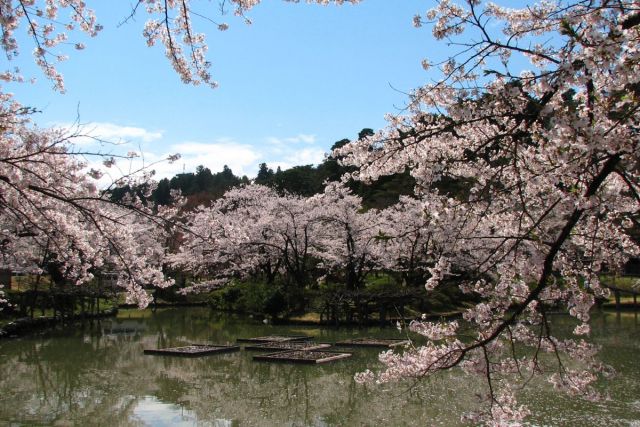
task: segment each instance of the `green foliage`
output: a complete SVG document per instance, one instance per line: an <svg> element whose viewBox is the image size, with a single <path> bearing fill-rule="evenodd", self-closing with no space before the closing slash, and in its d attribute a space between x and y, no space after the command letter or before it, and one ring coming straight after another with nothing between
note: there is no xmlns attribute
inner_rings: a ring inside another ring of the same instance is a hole
<svg viewBox="0 0 640 427"><path fill-rule="evenodd" d="M214 308L244 313L265 314L276 318L287 311L287 304L285 292L280 286L267 284L260 282L238 282L219 290L212 292L210 298L210 303Z"/></svg>
<svg viewBox="0 0 640 427"><path fill-rule="evenodd" d="M203 165L197 167L195 173L181 173L170 179L165 178L159 181L149 200L159 205L167 205L171 203L171 190L177 190L188 199L186 210L202 204L207 204L219 198L228 190L242 184L247 184L251 181L246 176L238 177L226 165L221 172L214 173ZM326 182L339 181L343 175L355 171L352 167L340 166L340 158L328 157L319 166L301 165L284 170L279 168L275 171L265 163L260 164L254 183L274 188L281 194L288 193L308 197L322 192ZM415 182L408 169L405 172L381 178L372 184L365 184L361 182L351 181L347 184L353 192L363 198L363 205L367 208L384 208L398 201L400 195L414 195ZM465 197L469 187L469 183L459 180L446 179L436 183L437 190L453 196ZM128 194L135 194L144 200L143 188L122 187L112 190L110 195L113 200L120 201ZM359 139L372 135L374 130L365 127L358 134ZM349 143L350 139L341 139L332 146L332 151Z"/></svg>
<svg viewBox="0 0 640 427"><path fill-rule="evenodd" d="M603 285L608 286L614 287L622 290L626 290L632 292L640 292L640 277L636 276L623 276L605 275L601 275L600 280Z"/></svg>
<svg viewBox="0 0 640 427"><path fill-rule="evenodd" d="M171 193L172 190L177 190L184 196L195 199L199 202L204 202L217 199L230 189L241 184L246 184L250 182L246 176L241 177L235 176L230 168L225 165L222 171L213 174L210 169L201 165L196 168L196 173L185 173L179 174L170 179L165 178L160 180L149 198L153 203L160 205L167 205L172 202ZM142 200L146 200L144 188L132 188L128 186L112 189L110 195L111 199L115 201L121 201L129 194L135 194Z"/></svg>
<svg viewBox="0 0 640 427"><path fill-rule="evenodd" d="M378 273L374 274L369 274L365 281L365 288L367 292L375 294L376 293L380 294L383 293L399 293L401 290L401 286L391 275L384 273Z"/></svg>
<svg viewBox="0 0 640 427"><path fill-rule="evenodd" d="M190 196L200 194L206 195L211 200L217 199L230 189L241 184L243 179L234 175L231 169L225 165L222 171L214 174L207 168L203 166L198 166L195 173L185 173L176 175L168 181L169 190L179 190L183 196ZM165 192L166 184L162 182L167 180L165 179L160 181L158 187L151 198L158 203L162 202L158 193L159 189Z"/></svg>
<svg viewBox="0 0 640 427"><path fill-rule="evenodd" d="M254 181L257 184L262 185L269 186L273 185L274 174L273 170L268 167L266 163L261 163L256 177Z"/></svg>
<svg viewBox="0 0 640 427"><path fill-rule="evenodd" d="M338 181L347 173L354 172L353 168L340 165L340 158L328 156L319 166L307 165L295 166L284 171L277 167L276 173L265 163L260 164L255 183L272 187L282 194L287 193L304 196L311 196L322 192L326 182L333 182ZM400 195L412 195L415 184L415 180L410 175L408 170L403 173L381 178L375 183L367 185L360 182L351 181L347 184L355 193L363 198L363 203L366 208L383 208L397 202ZM373 130L368 127L359 132L358 138L361 139L374 134ZM334 143L331 149L332 151L349 143L350 139L343 139Z"/></svg>
<svg viewBox="0 0 640 427"><path fill-rule="evenodd" d="M322 192L324 188L324 180L321 171L311 165L306 165L302 166L295 166L282 172L279 167L273 178L272 186L281 193L290 193L308 197Z"/></svg>
<svg viewBox="0 0 640 427"><path fill-rule="evenodd" d="M367 208L373 208L382 209L396 203L401 195L414 195L415 180L410 176L408 169L404 173L381 177L372 184L365 184L361 182L350 182L349 186L355 193L363 198L363 205Z"/></svg>

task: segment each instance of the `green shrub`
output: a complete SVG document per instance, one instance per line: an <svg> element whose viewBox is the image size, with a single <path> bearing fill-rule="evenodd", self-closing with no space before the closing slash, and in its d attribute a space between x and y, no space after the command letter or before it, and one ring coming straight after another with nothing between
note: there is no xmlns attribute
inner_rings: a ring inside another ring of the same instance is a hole
<svg viewBox="0 0 640 427"><path fill-rule="evenodd" d="M257 282L236 282L222 289L212 292L210 296L209 303L215 308L239 312L259 314L264 314L275 317L279 316L287 310L287 299L285 294L280 286Z"/></svg>

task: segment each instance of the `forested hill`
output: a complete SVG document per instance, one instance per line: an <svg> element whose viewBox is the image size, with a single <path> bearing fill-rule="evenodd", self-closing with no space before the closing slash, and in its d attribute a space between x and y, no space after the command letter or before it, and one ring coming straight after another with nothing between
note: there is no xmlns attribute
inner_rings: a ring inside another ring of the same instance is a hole
<svg viewBox="0 0 640 427"><path fill-rule="evenodd" d="M228 190L241 184L248 184L252 181L247 176L237 177L230 168L225 165L222 171L215 173L205 166L198 166L195 173L181 173L169 179L165 178L159 181L157 188L152 193L151 200L160 205L167 205L171 202L170 190L179 190L188 200L187 209L200 205L205 205L220 197ZM318 165L302 165L283 170L278 167L275 171L265 163L260 164L254 183L276 188L277 192L308 196L324 191L325 182L338 181L344 174L353 170L340 165L337 159L328 158ZM365 185L359 182L350 182L349 186L354 192L362 197L364 205L369 208L383 208L396 202L400 195L413 195L415 182L408 172L382 178L370 185ZM127 187L113 192L112 197L118 199L131 190ZM373 129L365 128L359 132L358 139L373 134ZM350 139L342 139L334 143L331 149L338 148L350 142ZM451 182L446 185L455 191L459 191Z"/></svg>

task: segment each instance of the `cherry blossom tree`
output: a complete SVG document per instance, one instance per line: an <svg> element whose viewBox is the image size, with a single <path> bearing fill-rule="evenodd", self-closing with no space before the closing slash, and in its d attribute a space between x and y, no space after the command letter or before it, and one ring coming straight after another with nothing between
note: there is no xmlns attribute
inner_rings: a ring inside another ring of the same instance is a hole
<svg viewBox="0 0 640 427"><path fill-rule="evenodd" d="M437 221L427 209L421 200L411 197L401 196L397 203L386 208L379 213L382 226L382 233L378 238L379 244L383 246L384 255L380 257L381 266L386 270L399 273L403 284L410 286L424 285L427 268L432 267L439 252L438 242L445 236L439 235L436 227ZM437 215L437 211L433 213Z"/></svg>
<svg viewBox="0 0 640 427"><path fill-rule="evenodd" d="M44 260L53 255L63 266L65 274L79 284L90 280L90 269L97 266L99 256L106 256L106 246L82 238L80 224L93 229L109 246L109 252L120 254L120 268L143 264L128 258L136 252L132 247L121 246L127 241L134 242L110 227L117 224L124 230L131 213L139 217L133 221L147 221L162 225L158 212L141 205L137 199L129 201L126 213L117 210L125 205L116 206L97 190L91 180L100 178L101 172L95 170L85 171L85 164L78 155L103 157L105 166L114 167L116 158L99 153L79 153L73 149L73 135L37 129L24 117L33 110L21 106L0 87L0 137L3 141L0 176L0 221L3 225L3 263L8 266L19 264L24 268L40 269ZM19 44L21 30L25 29L33 51L34 59L46 78L52 81L54 91L65 92L64 80L56 66L67 59L70 50L84 50L86 38L98 35L103 28L92 10L84 0L0 0L0 46L10 62L15 62L24 46ZM228 8L249 24L247 12L258 4L260 0L235 0L219 3L219 9L206 2L202 10L193 6L205 3L187 0L139 0L133 4L130 15L123 17L123 24L141 12L150 16L141 33L148 45L163 44L168 59L183 82L197 85L203 83L212 87L217 86L209 71L211 64L205 56L207 49L204 34L196 29L195 20L208 29L227 30L228 23L214 21L212 16L226 14ZM155 274L133 270L122 283L143 306L146 302L139 283L143 277L155 284L164 286L168 283ZM18 66L2 71L0 79L5 82L22 82L26 79ZM143 168L135 179L133 173L116 181L116 185L135 183L147 185L149 177ZM345 0L317 0L308 2L322 4L343 4ZM155 259L148 268L159 267ZM136 155L131 153L123 158Z"/></svg>
<svg viewBox="0 0 640 427"><path fill-rule="evenodd" d="M178 253L171 257L172 264L204 279L186 291L200 291L218 287L229 282L232 278L244 278L259 275L269 283L273 283L277 275L282 277L283 285L303 289L310 281L311 254L315 241L313 225L316 221L317 200L291 195L278 195L273 189L260 185L249 185L230 190L210 208L201 208L191 214L188 221L190 232L184 236L184 241Z"/></svg>
<svg viewBox="0 0 640 427"><path fill-rule="evenodd" d="M174 212L170 209L159 211L147 206L135 197L119 202L112 201L106 192L98 190L95 180L85 172L86 165L69 151L69 139L74 136L60 130L41 130L30 126L27 118L22 115L22 108L6 95L0 105L1 134L0 157L0 218L1 230L0 263L3 268L17 269L39 274L53 265L66 280L78 285L91 281L95 270L107 266L118 273L118 285L125 289L132 300L143 306L149 303L142 286L168 286L172 282L165 279L161 271L166 233L166 219ZM147 176L122 177L121 182L136 183L148 180ZM111 163L113 159L104 160Z"/></svg>
<svg viewBox="0 0 640 427"><path fill-rule="evenodd" d="M84 43L74 43L69 41L69 32L76 31L82 32L92 37L98 34L102 27L97 21L94 12L86 7L85 2L80 0L61 0L47 1L25 0L3 0L0 4L0 27L2 34L0 45L6 54L9 61L15 59L20 53L17 31L25 28L33 43L33 54L35 62L41 69L46 77L53 82L55 90L64 92L64 78L56 69L56 64L66 60L68 56L59 49L63 46L71 45L78 50L84 49ZM18 67L12 70L6 70L0 77L3 81L23 81L23 77ZM60 16L63 11L68 13L67 19Z"/></svg>
<svg viewBox="0 0 640 427"><path fill-rule="evenodd" d="M187 225L189 232L184 235L178 252L170 256L169 260L172 265L192 275L196 281L182 292L200 292L217 288L227 284L234 278L245 278L256 275L262 275L270 284L281 269L280 253L271 246L264 246L258 243L268 238L267 227L272 219L268 214L267 206L271 200L279 198L273 189L259 185L251 185L230 190L210 207L200 207L187 216Z"/></svg>
<svg viewBox="0 0 640 427"><path fill-rule="evenodd" d="M461 53L439 64L444 78L413 91L406 115L389 117L389 128L337 151L348 164L360 167L355 177L368 181L409 168L426 197L441 197L429 191L440 178L465 179L472 183L468 201L450 200L435 210L440 216L449 216L454 209L459 220L451 222L447 235L451 236L430 273L427 290L435 289L444 278L451 278L461 264L473 275L460 279L461 290L478 295L482 301L463 315L473 331L468 339L460 340L460 322L439 323L413 322L411 329L429 338L428 344L398 354L389 352L380 356L387 368L376 377L380 381L429 376L441 370L456 367L487 378L487 403L485 410L469 415L470 420L504 425L523 421L528 409L516 402L517 390L533 376L543 374L556 388L588 398L598 397L592 383L609 371L595 359L596 349L580 337L589 334L589 311L595 299L608 295L598 280L600 272L618 270L630 256L638 255L638 246L627 233L636 222L640 200L638 171L640 4L632 1L571 1L545 2L520 9L510 9L474 0L459 3L443 0L425 14L414 17L414 26L432 25L434 37L459 47ZM547 314L550 307L564 306L576 320L575 339L556 339ZM528 70L517 73L512 69L529 59ZM362 381L375 378L369 371L357 377Z"/></svg>
<svg viewBox="0 0 640 427"><path fill-rule="evenodd" d="M323 193L312 198L318 207L315 213L318 241L315 251L316 256L322 261L325 274L340 273L348 290L356 290L362 287L365 279L368 274L380 266L380 248L377 244L377 238L380 234L381 227L377 210L362 211L362 198L355 195L346 187L336 183L328 183Z"/></svg>
<svg viewBox="0 0 640 427"><path fill-rule="evenodd" d="M595 349L580 337L589 334L589 311L596 298L607 295L599 282L599 273L616 269L639 251L628 230L637 225L640 196L638 168L640 5L632 0L559 0L513 10L478 0L437 0L434 8L412 20L416 27L431 25L435 37L460 48L460 53L440 63L423 62L424 68L439 66L443 79L414 90L405 115L389 116L389 128L337 150L346 163L360 168L354 177L366 181L410 169L431 213L443 219L442 241L425 287L430 291L462 270L468 273L459 278L462 291L479 295L481 302L464 314L473 334L462 341L459 323L412 323L412 329L430 339L428 344L399 354L385 353L380 357L388 368L376 378L381 381L424 376L455 367L487 378L487 411L471 414L471 420L506 424L523 420L528 411L516 401L517 388L534 375L545 375L556 388L595 399L594 380L608 371L595 359ZM63 143L48 153L70 169L38 158L51 134L27 128L7 95L2 94L1 128L3 143L1 182L2 224L14 224L3 237L22 238L36 231L53 238L68 237L68 256L60 255L69 273L81 281L88 278L82 259L92 251L64 221L72 215L87 222L107 242L106 224L120 224L121 216L99 210L92 204L98 198ZM82 0L4 0L0 2L1 45L11 59L19 49L13 32L21 26L27 27L35 46L35 59L58 91L65 88L54 64L65 57L54 49L68 42L68 32L78 29L94 36L101 28ZM210 24L212 18L193 9L195 1L143 0L133 6L133 15L142 7L151 15L143 34L149 45L164 44L166 56L185 83L216 85L209 72L204 36L194 28L194 17ZM556 339L546 312L551 307L564 306L578 321L574 339ZM432 190L443 177L472 183L467 200L449 199ZM243 18L260 0L231 0L228 4ZM269 248L267 236L288 242L278 231L263 226L262 244L255 247ZM24 156L11 153L27 149L28 158L39 159L27 169L18 164ZM20 73L12 70L1 75L3 80L21 80ZM341 3L345 0L307 0L317 4ZM227 23L212 21L217 30L226 30ZM524 61L530 61L525 72L516 71ZM61 10L71 13L68 21L60 16ZM83 44L70 42L74 48L83 49ZM360 379L373 377L368 371Z"/></svg>
<svg viewBox="0 0 640 427"><path fill-rule="evenodd" d="M97 188L102 172L88 168L88 160L102 160L105 167L114 167L118 159L126 161L136 156L135 152L120 156L106 155L100 152L79 152L72 142L81 135L81 129L53 130L39 129L28 120L33 110L21 105L0 87L0 215L1 233L0 262L3 268L17 269L38 274L54 269L66 280L78 285L91 281L96 270L109 267L118 273L118 284L126 290L130 299L143 306L149 303L143 286L167 286L172 282L164 279L161 269L164 250L159 244L164 244L168 214L147 206L135 197L118 203L109 199L107 191L117 186L145 184L151 177L147 168L122 173L108 188ZM55 65L66 59L65 48L83 50L84 44L69 41L69 34L85 33L89 36L96 36L102 28L85 2L77 0L8 0L0 2L0 45L10 62L16 60L20 51L18 31L25 30L33 42L35 62L58 91L65 92L63 79ZM17 66L0 74L0 81L21 82L24 78Z"/></svg>

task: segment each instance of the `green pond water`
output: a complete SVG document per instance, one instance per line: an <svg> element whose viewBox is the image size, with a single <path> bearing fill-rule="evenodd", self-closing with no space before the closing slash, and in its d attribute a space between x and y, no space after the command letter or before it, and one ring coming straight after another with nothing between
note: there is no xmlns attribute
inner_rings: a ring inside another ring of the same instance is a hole
<svg viewBox="0 0 640 427"><path fill-rule="evenodd" d="M239 338L278 334L304 334L325 342L360 337L402 338L406 335L393 328L330 328L264 325L251 319L220 314L204 308L178 308L152 311L123 311L115 318L17 339L0 341L0 426L377 426L460 426L460 415L477 406L477 394L485 390L482 382L456 371L418 382L378 386L361 386L353 381L353 374L368 368L380 368L376 349L354 349L352 358L320 365L306 365L258 362L252 360L253 352L247 351L194 358L144 355L143 349L177 346L195 343L234 343ZM595 315L591 339L604 346L600 357L618 371L617 376L598 385L611 396L604 401L596 403L556 394L545 383L536 383L519 397L534 413L526 422L532 426L640 426L640 327L637 313ZM566 316L554 316L552 320L558 330L571 328Z"/></svg>

